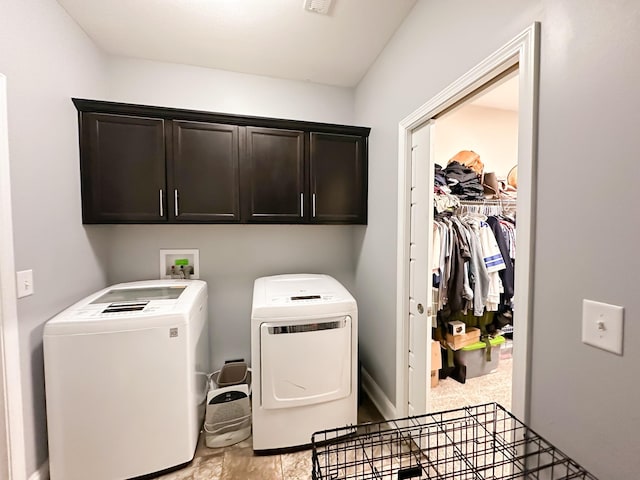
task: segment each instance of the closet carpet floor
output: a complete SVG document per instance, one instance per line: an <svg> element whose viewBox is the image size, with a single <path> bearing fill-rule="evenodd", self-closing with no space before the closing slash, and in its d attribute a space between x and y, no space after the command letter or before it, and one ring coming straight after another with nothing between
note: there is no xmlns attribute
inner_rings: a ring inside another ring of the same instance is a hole
<svg viewBox="0 0 640 480"><path fill-rule="evenodd" d="M475 405L492 402L497 402L507 410L511 410L512 372L512 358L501 358L496 372L469 379L463 384L451 378L440 380L438 385L431 389L431 411L441 411L460 408L471 405Z"/></svg>
<svg viewBox="0 0 640 480"><path fill-rule="evenodd" d="M253 454L251 437L244 441L232 446L221 448L207 448L204 443L204 436L202 435L193 461L187 466L182 469L153 478L156 480L311 480L312 450L308 449L286 454L257 456ZM358 410L358 423L362 423L374 421L383 421L382 417L368 397L364 394Z"/></svg>

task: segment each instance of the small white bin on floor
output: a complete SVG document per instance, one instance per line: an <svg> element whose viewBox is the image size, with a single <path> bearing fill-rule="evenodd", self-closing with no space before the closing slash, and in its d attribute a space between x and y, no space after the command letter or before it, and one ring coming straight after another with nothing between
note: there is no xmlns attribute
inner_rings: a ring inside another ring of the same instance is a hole
<svg viewBox="0 0 640 480"><path fill-rule="evenodd" d="M205 445L210 448L230 446L248 438L251 434L251 407L250 403L251 387L251 372L243 362L225 364L222 369L210 375L210 386L207 396L207 401L204 425L205 437Z"/></svg>

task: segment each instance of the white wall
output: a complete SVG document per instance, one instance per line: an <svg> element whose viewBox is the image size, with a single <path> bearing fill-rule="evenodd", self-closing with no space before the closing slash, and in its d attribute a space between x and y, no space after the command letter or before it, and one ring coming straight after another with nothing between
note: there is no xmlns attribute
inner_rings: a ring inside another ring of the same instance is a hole
<svg viewBox="0 0 640 480"><path fill-rule="evenodd" d="M370 212L368 229L357 232L361 245L356 272L356 291L360 300L361 354L364 365L391 400L395 398L395 321L394 317L397 202L397 123L536 20L541 21L541 48L535 266L532 366L531 426L601 479L636 479L640 468L637 435L640 415L637 405L640 391L636 373L640 360L639 298L635 280L640 261L635 249L640 232L636 205L640 204L640 165L637 161L637 127L640 123L640 96L636 93L640 78L640 4L634 0L607 2L599 0L490 0L479 2L467 0L431 1L421 0L356 90L356 122L373 126L370 147ZM580 343L581 302L583 297L625 306L625 356L619 357Z"/></svg>
<svg viewBox="0 0 640 480"><path fill-rule="evenodd" d="M47 458L42 349L42 328L47 319L81 297L109 283L158 276L158 249L186 246L200 248L202 278L210 282L210 312L214 362L219 365L225 358L249 357L248 315L254 277L289 272L327 272L353 289L353 226L136 226L81 226L77 127L76 112L69 98L77 97L333 123L353 123L353 90L177 65L112 58L106 59L53 0L3 1L0 22L0 71L8 76L9 122L17 269L34 269L36 295L19 301L19 310L27 464L27 476L33 473Z"/></svg>
<svg viewBox="0 0 640 480"><path fill-rule="evenodd" d="M536 279L534 287L533 381L531 401L533 425L588 466L601 479L638 479L640 452L638 439L640 384L635 381L640 360L640 299L636 280L640 265L640 256L636 254L640 229L638 219L640 164L637 160L640 99L638 88L640 81L640 3L635 0L609 2L589 0L579 2L546 0L542 31L537 222ZM621 357L581 344L581 303L584 298L625 306L624 356Z"/></svg>
<svg viewBox="0 0 640 480"><path fill-rule="evenodd" d="M215 112L322 122L351 124L353 120L354 89L321 85L308 82L293 81L176 64L111 57L108 66L108 99L113 101L210 111Z"/></svg>
<svg viewBox="0 0 640 480"><path fill-rule="evenodd" d="M484 165L484 173L495 172L499 179L506 179L508 172L517 162L518 113L514 111L485 107L466 105L436 120L435 127L436 131L435 152L435 162L445 168L450 158L462 150L471 150L477 153Z"/></svg>
<svg viewBox="0 0 640 480"><path fill-rule="evenodd" d="M241 303L250 297L249 279L281 267L327 268L348 286L353 280L360 311L360 351L365 367L392 401L395 396L395 306L397 194L397 126L399 121L537 19L542 22L540 107L531 414L531 426L602 478L636 479L638 468L637 429L640 417L636 404L640 391L634 375L639 362L637 321L640 302L633 276L640 268L640 259L634 248L640 233L636 211L640 198L635 127L640 123L639 33L640 5L636 0L537 0L435 1L421 0L357 89L353 117L353 96L350 90L146 62L112 60L106 73L101 55L53 0L4 0L0 1L0 69L8 78L10 141L17 269L34 268L36 295L19 301L19 310L26 422L28 474L46 458L41 342L42 324L62 307L109 281L150 276L156 272L157 250L188 238L189 247L199 247L207 269L225 273L209 278L213 287ZM370 143L369 222L368 227L159 226L81 227L76 122L71 96L340 123L354 123L373 127ZM625 355L620 358L580 343L581 298L589 298L626 306ZM233 354L248 347L245 324L226 331ZM223 302L211 306L213 318L246 318L246 306L230 311ZM234 274L240 289L227 294L225 280ZM267 240L273 260L259 255ZM235 266L247 268L248 256L256 265L237 274ZM357 262L355 279L349 279L353 259ZM110 259L107 273L101 262Z"/></svg>
<svg viewBox="0 0 640 480"><path fill-rule="evenodd" d="M353 259L351 246L352 228L348 226L245 225L122 226L112 227L109 263L109 283L141 279L158 278L159 249L164 248L198 248L200 252L200 278L208 283L211 357L213 369L220 369L226 360L243 358L250 363L250 320L253 283L257 277L286 273L328 273L343 283L348 289L353 290Z"/></svg>
<svg viewBox="0 0 640 480"><path fill-rule="evenodd" d="M104 64L102 56L81 30L54 0L2 0L0 4L0 71L7 76L9 139L16 270L33 269L35 295L18 300L18 312L25 418L27 476L32 473L47 459L47 449L42 350L42 328L47 319L91 291L104 286L107 279L99 259L105 257L104 240L92 232L86 232L81 224L77 124L75 109L70 99L73 95L93 97L103 95Z"/></svg>
<svg viewBox="0 0 640 480"><path fill-rule="evenodd" d="M397 205L398 123L483 59L523 30L536 18L539 2L530 0L473 2L462 0L439 2L420 0L356 90L356 122L372 127L369 154L369 222L367 228L359 230L355 241L358 246L356 277L356 294L360 297L361 333L361 358L365 367L392 402L395 401L395 324Z"/></svg>
<svg viewBox="0 0 640 480"><path fill-rule="evenodd" d="M137 279L158 278L159 248L198 248L200 252L200 277L209 284L209 313L213 368L220 368L226 359L243 358L250 362L250 317L253 282L257 277L285 273L326 273L334 276L353 291L353 230L352 226L224 225L135 226L108 226L110 250L107 272L110 283ZM323 86L305 82L290 81L173 64L113 58L109 62L108 79L109 87L108 100L249 115L346 124L352 124L354 93L352 89Z"/></svg>

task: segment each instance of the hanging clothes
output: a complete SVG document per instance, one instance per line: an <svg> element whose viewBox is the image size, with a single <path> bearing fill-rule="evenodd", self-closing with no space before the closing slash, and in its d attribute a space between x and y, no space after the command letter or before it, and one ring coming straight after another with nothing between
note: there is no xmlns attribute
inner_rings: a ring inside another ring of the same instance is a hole
<svg viewBox="0 0 640 480"><path fill-rule="evenodd" d="M514 292L514 266L516 250L515 220L504 214L508 211L514 212L515 201L502 198L494 188L496 199L487 201L480 177L476 172L455 161L450 161L446 168L435 166L433 241L431 247L431 270L434 305L437 313L434 319L434 338L438 339L447 350L448 365L453 368L452 346L446 342L449 321L462 321L469 327L479 327L481 341L487 344L486 356L489 362L491 353L490 339L500 329L513 322L512 299Z"/></svg>
<svg viewBox="0 0 640 480"><path fill-rule="evenodd" d="M499 249L505 263L505 269L500 271L500 276L503 285L504 291L501 298L501 303L504 305L509 305L514 293L514 270L508 244L500 224L500 220L496 216L487 217L487 223L489 224L498 244Z"/></svg>
<svg viewBox="0 0 640 480"><path fill-rule="evenodd" d="M516 233L515 222L512 218L506 217L500 217L500 225L501 227L509 248L509 255L513 262L515 262L516 242Z"/></svg>
<svg viewBox="0 0 640 480"><path fill-rule="evenodd" d="M486 316L487 312L503 312L506 306L510 306L514 290L515 224L511 219L494 216L486 216L477 213L465 212L461 214L436 215L433 226L434 236L431 271L433 288L437 290L438 303L437 308L444 321L455 315L471 315L479 318Z"/></svg>
<svg viewBox="0 0 640 480"><path fill-rule="evenodd" d="M482 220L480 228L480 239L483 250L485 263L489 277L489 290L486 303L486 307L488 311L497 311L500 303L500 296L504 291L501 279L500 280L499 272L507 268L498 244L491 228L488 223Z"/></svg>

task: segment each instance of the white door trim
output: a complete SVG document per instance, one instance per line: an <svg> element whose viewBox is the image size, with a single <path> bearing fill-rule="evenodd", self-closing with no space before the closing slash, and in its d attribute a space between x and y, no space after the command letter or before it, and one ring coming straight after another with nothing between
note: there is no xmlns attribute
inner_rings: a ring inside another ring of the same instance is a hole
<svg viewBox="0 0 640 480"><path fill-rule="evenodd" d="M434 171L433 167L435 122L430 121L412 131L412 143L410 211L410 234L405 240L409 245L408 314L407 327L409 331L409 343L408 366L409 377L408 398L408 415L415 415L427 413L429 383L421 382L416 379L426 378L430 375L431 363L431 350L427 347L430 343L432 320L431 316L433 301L430 276L427 272L431 270L429 254L426 247L433 243L433 208L428 208L433 199L429 191L434 181Z"/></svg>
<svg viewBox="0 0 640 480"><path fill-rule="evenodd" d="M533 308L533 267L535 220L535 193L536 189L535 164L537 153L537 127L539 40L540 23L536 22L399 123L398 196L397 279L396 319L397 325L396 352L396 411L399 416L407 416L408 382L408 307L409 277L408 273L409 251L408 237L410 226L410 196L412 131L453 105L495 77L518 64L519 78L518 149L518 199L517 204L518 230L518 261L515 266L514 331L523 333L514 335L512 412L526 422L529 416L529 399L530 379L529 375L531 327ZM434 201L430 191L430 205Z"/></svg>
<svg viewBox="0 0 640 480"><path fill-rule="evenodd" d="M5 408L0 414L4 415L7 431L0 434L5 435L7 442L7 456L10 480L26 480L26 463L20 366L16 292L12 219L8 138L7 101L6 77L0 73L0 351L1 359L0 364L2 368L0 392L3 396Z"/></svg>

